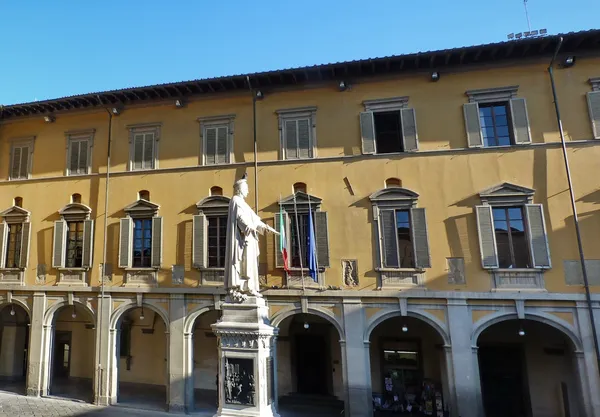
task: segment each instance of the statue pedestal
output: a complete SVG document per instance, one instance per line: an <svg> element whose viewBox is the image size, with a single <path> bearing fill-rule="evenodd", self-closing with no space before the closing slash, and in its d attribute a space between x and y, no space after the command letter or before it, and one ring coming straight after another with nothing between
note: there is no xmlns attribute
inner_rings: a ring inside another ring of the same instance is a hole
<svg viewBox="0 0 600 417"><path fill-rule="evenodd" d="M268 309L263 298L249 296L244 302L234 302L229 296L222 305L222 317L218 322L212 325L213 331L218 336L219 346L219 385L218 389L219 407L215 417L279 417L277 410L277 388L275 384L275 373L276 337L279 330L269 324Z"/></svg>

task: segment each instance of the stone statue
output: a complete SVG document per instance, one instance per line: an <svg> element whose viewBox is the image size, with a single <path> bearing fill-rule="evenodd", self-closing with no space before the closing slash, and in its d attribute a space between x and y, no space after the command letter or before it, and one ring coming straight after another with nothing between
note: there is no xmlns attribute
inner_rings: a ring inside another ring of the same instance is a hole
<svg viewBox="0 0 600 417"><path fill-rule="evenodd" d="M224 279L225 287L236 301L242 301L246 298L248 293L253 296L262 297L259 291L258 258L259 254L259 241L258 234L262 234L266 231L278 234L275 230L264 223L245 201L249 191L245 173L244 176L234 184L234 195L229 204L227 229Z"/></svg>

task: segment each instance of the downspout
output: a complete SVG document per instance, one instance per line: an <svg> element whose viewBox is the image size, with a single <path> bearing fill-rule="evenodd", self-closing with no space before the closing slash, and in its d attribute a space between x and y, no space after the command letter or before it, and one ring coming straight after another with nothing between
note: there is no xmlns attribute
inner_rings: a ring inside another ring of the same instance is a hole
<svg viewBox="0 0 600 417"><path fill-rule="evenodd" d="M579 252L587 304L593 336L596 359L597 371L600 371L600 351L590 291L589 283L582 242L580 229L570 169L566 145L563 128L557 96L553 71L553 65L563 42L563 37L559 37L559 41L549 66L548 71L550 78L553 97L556 115L561 141L562 149L566 172L571 203Z"/></svg>
<svg viewBox="0 0 600 417"><path fill-rule="evenodd" d="M246 76L248 86L252 94L253 114L253 127L254 157L254 176L255 208L255 212L259 213L258 212L258 165L257 142L257 135L256 112L256 93L251 85L249 76Z"/></svg>
<svg viewBox="0 0 600 417"><path fill-rule="evenodd" d="M102 322L104 305L106 268L107 256L107 233L108 221L109 191L110 169L111 154L112 132L112 122L113 114L109 109L105 108L109 116L108 129L108 140L107 153L106 174L105 193L104 222L103 251L102 266L100 270L100 282L101 294L98 311L99 312L98 319L99 333L98 337L100 350L102 345ZM106 371L102 369L100 360L98 360L98 369L99 381L97 389L97 397L99 400L102 392L103 381ZM101 106L103 104L99 95L97 97ZM100 359L100 351L97 359Z"/></svg>

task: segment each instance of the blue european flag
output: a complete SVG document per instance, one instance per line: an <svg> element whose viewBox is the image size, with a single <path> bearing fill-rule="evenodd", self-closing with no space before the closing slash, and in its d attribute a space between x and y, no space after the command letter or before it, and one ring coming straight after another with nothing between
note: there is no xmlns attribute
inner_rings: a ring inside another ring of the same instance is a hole
<svg viewBox="0 0 600 417"><path fill-rule="evenodd" d="M308 219L308 225L309 229L308 234L308 264L310 276L312 277L313 281L318 282L318 269L316 251L316 244L312 214L312 210L309 210Z"/></svg>

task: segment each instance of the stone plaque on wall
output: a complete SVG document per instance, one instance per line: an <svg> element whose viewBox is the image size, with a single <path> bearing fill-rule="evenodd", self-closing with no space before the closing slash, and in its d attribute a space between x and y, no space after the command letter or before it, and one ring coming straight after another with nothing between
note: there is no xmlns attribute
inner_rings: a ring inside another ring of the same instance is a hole
<svg viewBox="0 0 600 417"><path fill-rule="evenodd" d="M172 268L172 283L180 285L183 284L184 280L184 266L182 265L173 265Z"/></svg>
<svg viewBox="0 0 600 417"><path fill-rule="evenodd" d="M353 259L342 260L342 269L344 285L348 287L355 287L359 285L359 280L357 266L357 260Z"/></svg>
<svg viewBox="0 0 600 417"><path fill-rule="evenodd" d="M447 258L448 276L448 284L466 284L465 275L464 262L464 258L460 257L454 258Z"/></svg>
<svg viewBox="0 0 600 417"><path fill-rule="evenodd" d="M225 400L226 403L252 406L255 405L255 392L254 369L254 360L251 358L231 358L229 357L225 359L225 378L224 382Z"/></svg>
<svg viewBox="0 0 600 417"><path fill-rule="evenodd" d="M36 283L41 284L45 284L46 280L46 264L38 264L37 266L36 279Z"/></svg>

